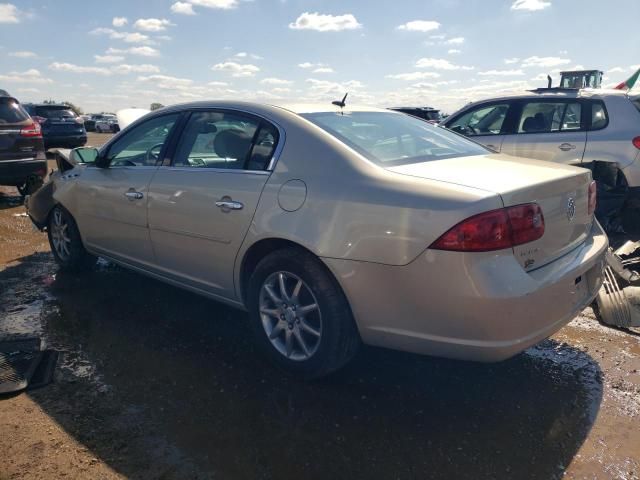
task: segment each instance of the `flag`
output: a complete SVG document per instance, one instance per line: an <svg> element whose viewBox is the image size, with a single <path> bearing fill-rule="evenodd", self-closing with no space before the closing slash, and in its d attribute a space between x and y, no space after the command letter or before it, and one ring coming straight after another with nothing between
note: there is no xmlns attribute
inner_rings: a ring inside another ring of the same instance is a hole
<svg viewBox="0 0 640 480"><path fill-rule="evenodd" d="M616 86L615 89L625 90L629 90L633 88L637 82L639 77L640 77L640 67L630 78Z"/></svg>

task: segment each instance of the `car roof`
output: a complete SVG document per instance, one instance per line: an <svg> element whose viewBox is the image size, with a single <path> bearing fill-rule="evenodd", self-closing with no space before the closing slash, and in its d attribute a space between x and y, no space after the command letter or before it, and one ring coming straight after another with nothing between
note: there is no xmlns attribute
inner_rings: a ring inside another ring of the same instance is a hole
<svg viewBox="0 0 640 480"><path fill-rule="evenodd" d="M57 108L61 108L70 109L71 107L65 104L58 104L38 103L26 103L25 106L42 107Z"/></svg>
<svg viewBox="0 0 640 480"><path fill-rule="evenodd" d="M213 108L261 111L271 110L275 109L280 110L285 110L295 114L318 113L327 113L340 112L341 108L331 104L331 102L321 103L289 103L279 104L255 102L224 100L216 101L201 101L177 104L164 107L149 113L152 114L174 111L178 111L199 108ZM384 108L359 105L347 105L341 110L345 113L354 112L377 112L396 113Z"/></svg>
<svg viewBox="0 0 640 480"><path fill-rule="evenodd" d="M628 95L628 91L613 89L587 89L539 88L539 89L522 92L515 92L505 93L499 96L485 98L481 100L475 101L464 106L465 110L468 106L483 103L489 101L495 101L521 99L531 99L550 98L555 99L570 98L592 98L601 99L612 96L623 97Z"/></svg>

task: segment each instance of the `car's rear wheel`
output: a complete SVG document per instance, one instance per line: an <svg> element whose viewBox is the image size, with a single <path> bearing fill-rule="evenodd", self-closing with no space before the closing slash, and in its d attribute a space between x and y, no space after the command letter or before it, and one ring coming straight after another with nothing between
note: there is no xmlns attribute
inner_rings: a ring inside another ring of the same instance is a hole
<svg viewBox="0 0 640 480"><path fill-rule="evenodd" d="M288 371L306 378L320 377L338 369L348 362L356 352L360 342L349 304L340 287L325 266L314 256L300 249L288 248L271 253L258 264L250 279L247 302L250 312L253 330L259 344L272 361Z"/></svg>
<svg viewBox="0 0 640 480"><path fill-rule="evenodd" d="M43 184L43 180L40 176L35 175L28 177L22 185L18 185L17 188L19 192L22 196L30 195L37 191Z"/></svg>
<svg viewBox="0 0 640 480"><path fill-rule="evenodd" d="M59 205L54 207L50 214L47 229L50 246L56 262L62 269L74 271L89 269L95 265L97 258L87 252L83 245L82 240L75 221L69 212Z"/></svg>

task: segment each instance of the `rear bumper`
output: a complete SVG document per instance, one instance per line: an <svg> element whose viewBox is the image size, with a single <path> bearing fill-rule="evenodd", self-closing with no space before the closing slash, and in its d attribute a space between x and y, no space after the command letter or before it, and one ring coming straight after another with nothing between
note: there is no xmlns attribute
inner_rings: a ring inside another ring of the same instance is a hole
<svg viewBox="0 0 640 480"><path fill-rule="evenodd" d="M45 149L57 147L70 148L74 148L85 145L87 141L87 137L86 133L81 135L73 135L55 136L45 135L44 138Z"/></svg>
<svg viewBox="0 0 640 480"><path fill-rule="evenodd" d="M44 179L47 173L47 164L46 160L41 160L29 159L27 160L6 160L0 161L0 184L14 186L23 184L29 176L36 175Z"/></svg>
<svg viewBox="0 0 640 480"><path fill-rule="evenodd" d="M459 359L490 362L506 359L549 337L567 323L592 302L602 284L602 272L608 240L600 225L595 221L590 235L582 245L555 261L534 271L526 272L513 255L493 252L474 254L428 250L412 263L400 267L344 260L323 259L339 280L349 300L363 341L368 344L418 353Z"/></svg>

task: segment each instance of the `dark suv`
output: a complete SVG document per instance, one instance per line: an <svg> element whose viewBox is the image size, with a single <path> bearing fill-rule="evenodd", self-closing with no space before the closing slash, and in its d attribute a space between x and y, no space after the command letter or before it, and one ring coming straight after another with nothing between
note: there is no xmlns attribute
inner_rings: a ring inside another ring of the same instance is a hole
<svg viewBox="0 0 640 480"><path fill-rule="evenodd" d="M87 134L84 126L84 122L69 106L61 104L25 104L26 109L34 120L40 124L46 150L53 147L73 148L85 145L87 140Z"/></svg>
<svg viewBox="0 0 640 480"><path fill-rule="evenodd" d="M40 124L34 121L15 98L8 96L0 95L0 185L16 186L22 195L27 195L32 193L40 187L47 172L47 165Z"/></svg>

